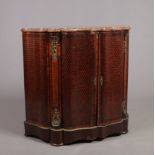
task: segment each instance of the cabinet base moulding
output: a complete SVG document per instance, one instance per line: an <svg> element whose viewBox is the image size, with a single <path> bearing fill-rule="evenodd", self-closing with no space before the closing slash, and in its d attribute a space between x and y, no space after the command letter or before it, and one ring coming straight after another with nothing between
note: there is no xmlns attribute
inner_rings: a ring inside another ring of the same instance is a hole
<svg viewBox="0 0 155 155"><path fill-rule="evenodd" d="M123 118L122 120L108 124L99 126L86 127L82 128L66 129L62 128L58 129L54 129L50 127L47 127L41 126L35 123L27 122L25 120L25 135L38 138L44 141L56 146L60 146L65 144L69 144L80 141L91 141L105 138L112 135L117 135L124 134L128 132L128 116L127 118Z"/></svg>

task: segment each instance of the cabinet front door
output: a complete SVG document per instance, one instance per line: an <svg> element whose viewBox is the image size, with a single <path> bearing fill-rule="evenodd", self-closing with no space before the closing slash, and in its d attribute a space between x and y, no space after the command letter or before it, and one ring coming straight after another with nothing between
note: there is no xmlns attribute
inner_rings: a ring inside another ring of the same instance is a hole
<svg viewBox="0 0 155 155"><path fill-rule="evenodd" d="M61 40L62 44L62 68L61 66L62 73L62 77L61 81L62 87L62 98L63 124L64 128L75 128L88 127L96 125L96 121L97 87L97 75L98 43L98 35L94 33L88 32L82 32L62 32L62 36Z"/></svg>
<svg viewBox="0 0 155 155"><path fill-rule="evenodd" d="M112 32L106 32L100 33L99 43L100 47L99 56L100 56L100 60L99 64L100 68L99 74L100 82L99 92L100 92L99 96L98 113L98 125L106 124L107 122L111 122L120 120L122 117L122 109L123 89L123 66L124 40L124 33L121 31L116 31Z"/></svg>

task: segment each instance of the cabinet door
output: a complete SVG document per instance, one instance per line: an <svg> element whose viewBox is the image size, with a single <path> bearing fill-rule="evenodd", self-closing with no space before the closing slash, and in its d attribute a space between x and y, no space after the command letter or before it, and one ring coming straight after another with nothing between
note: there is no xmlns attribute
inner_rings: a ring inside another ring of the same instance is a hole
<svg viewBox="0 0 155 155"><path fill-rule="evenodd" d="M87 32L63 32L62 35L62 98L63 120L63 124L64 128L74 128L87 127L96 125L96 113L97 91L96 84L97 68L96 61L97 57L98 37L95 33Z"/></svg>
<svg viewBox="0 0 155 155"><path fill-rule="evenodd" d="M123 89L123 63L124 43L124 35L123 31L116 31L112 32L104 32L100 34L100 41L99 39L100 49L99 53L100 57L100 80L101 82L99 92L100 90L100 94L98 109L98 124L101 125L108 122L111 122L119 120L122 118L122 109Z"/></svg>

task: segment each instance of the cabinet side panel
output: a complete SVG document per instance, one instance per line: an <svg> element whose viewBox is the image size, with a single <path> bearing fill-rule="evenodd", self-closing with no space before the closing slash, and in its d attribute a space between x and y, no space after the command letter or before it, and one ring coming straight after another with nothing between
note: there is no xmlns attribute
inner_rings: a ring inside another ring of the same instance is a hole
<svg viewBox="0 0 155 155"><path fill-rule="evenodd" d="M96 125L96 119L97 87L96 82L97 80L97 75L96 68L97 70L96 59L96 54L98 39L97 35L95 33L87 32L63 32L62 35L62 96L63 118L63 122L64 128L72 128L87 127Z"/></svg>
<svg viewBox="0 0 155 155"><path fill-rule="evenodd" d="M49 124L48 115L48 89L47 85L48 81L47 68L48 70L47 61L47 35L46 33L42 33L36 32L38 33L32 32L23 32L23 44L24 64L24 70L25 86L25 90L26 110L26 121L43 125L47 125Z"/></svg>
<svg viewBox="0 0 155 155"><path fill-rule="evenodd" d="M112 121L118 120L122 118L122 111L123 91L123 86L124 82L123 80L123 76L124 48L124 35L123 31L118 31L112 32L114 31L110 32L105 32L101 34L100 41L100 52L101 60L100 69L100 73L103 78L103 84L101 88L101 101L99 104L99 124L101 124Z"/></svg>

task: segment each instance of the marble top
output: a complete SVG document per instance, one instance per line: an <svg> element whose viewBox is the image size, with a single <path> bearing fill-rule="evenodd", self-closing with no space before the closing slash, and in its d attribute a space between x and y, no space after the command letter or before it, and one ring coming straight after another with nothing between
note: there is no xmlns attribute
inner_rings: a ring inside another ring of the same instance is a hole
<svg viewBox="0 0 155 155"><path fill-rule="evenodd" d="M129 30L130 28L130 26L105 26L103 27L71 27L55 28L22 28L21 31L24 32L68 32L72 31L70 32L74 31L72 32L77 31L108 31L123 30Z"/></svg>

